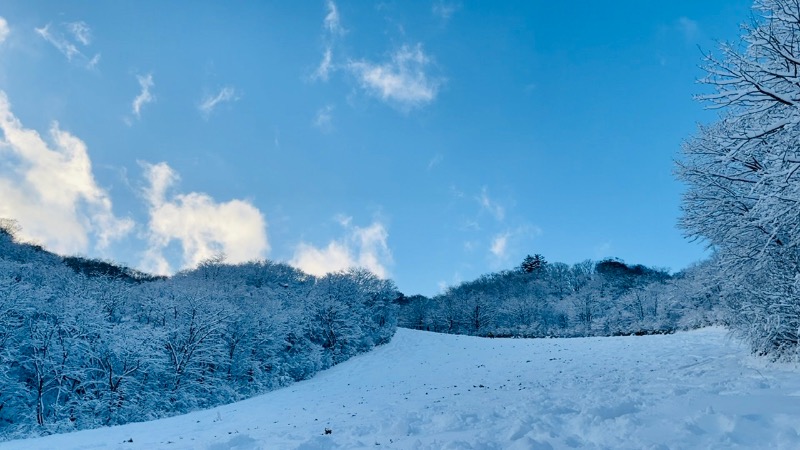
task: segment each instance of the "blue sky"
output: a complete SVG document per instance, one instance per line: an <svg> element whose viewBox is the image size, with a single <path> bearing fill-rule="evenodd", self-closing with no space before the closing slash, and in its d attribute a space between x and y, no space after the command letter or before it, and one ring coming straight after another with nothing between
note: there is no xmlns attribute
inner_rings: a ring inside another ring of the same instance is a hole
<svg viewBox="0 0 800 450"><path fill-rule="evenodd" d="M739 37L739 24L750 17L749 1L596 2L320 1L289 2L135 1L108 2L3 0L0 18L0 216L18 219L24 237L58 252L110 259L150 271L171 273L223 252L231 263L259 258L284 261L318 274L359 264L395 281L404 293L434 294L447 285L517 265L526 254L541 253L550 261L574 262L609 257L678 270L704 257L703 245L687 242L676 227L682 188L671 174L682 141L716 116L691 99L699 92L701 53Z"/></svg>

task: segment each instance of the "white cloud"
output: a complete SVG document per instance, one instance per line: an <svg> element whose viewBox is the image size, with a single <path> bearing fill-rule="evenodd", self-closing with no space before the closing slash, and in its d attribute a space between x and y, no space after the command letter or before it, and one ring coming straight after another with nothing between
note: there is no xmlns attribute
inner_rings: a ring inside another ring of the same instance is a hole
<svg viewBox="0 0 800 450"><path fill-rule="evenodd" d="M356 265L350 248L338 241L331 241L324 249L317 248L310 244L302 242L296 247L295 252L290 264L302 270L307 273L317 276L322 276L328 273L346 270Z"/></svg>
<svg viewBox="0 0 800 450"><path fill-rule="evenodd" d="M94 69L98 64L101 58L101 54L97 53L87 62L86 67L89 69Z"/></svg>
<svg viewBox="0 0 800 450"><path fill-rule="evenodd" d="M450 19L455 12L459 10L461 6L460 4L444 2L445 1L438 1L433 4L432 10L433 14L437 16L446 21Z"/></svg>
<svg viewBox="0 0 800 450"><path fill-rule="evenodd" d="M429 57L423 51L420 44L414 47L404 46L392 55L390 61L380 64L375 64L365 61L353 61L348 64L348 68L357 78L363 89L386 102L397 105L405 109L422 106L435 100L441 84L441 79L431 78L426 72L426 68L431 62Z"/></svg>
<svg viewBox="0 0 800 450"><path fill-rule="evenodd" d="M542 230L538 227L526 224L512 229L507 229L492 236L489 245L489 256L493 265L499 265L506 262L517 253L519 253L518 249L525 243L529 243L531 239L542 234Z"/></svg>
<svg viewBox="0 0 800 450"><path fill-rule="evenodd" d="M503 221L505 217L505 208L501 205L489 197L488 192L486 187L483 187L481 194L476 198L481 207L482 210L487 212L491 214L497 221Z"/></svg>
<svg viewBox="0 0 800 450"><path fill-rule="evenodd" d="M329 132L333 130L332 119L333 105L326 105L326 106L318 110L314 120L314 125L319 129L324 132Z"/></svg>
<svg viewBox="0 0 800 450"><path fill-rule="evenodd" d="M143 192L149 205L159 205L164 203L168 189L179 180L179 176L165 163L161 163L153 165L145 162L139 162L144 169L146 178L149 184L144 188Z"/></svg>
<svg viewBox="0 0 800 450"><path fill-rule="evenodd" d="M141 118L141 111L144 105L155 101L155 97L150 91L154 86L152 74L149 74L145 76L137 75L137 79L141 89L140 93L135 97L132 103L132 111L137 118Z"/></svg>
<svg viewBox="0 0 800 450"><path fill-rule="evenodd" d="M54 46L70 61L77 55L81 53L74 44L60 37L51 34L50 29L51 24L48 24L41 28L35 28L35 30L41 37Z"/></svg>
<svg viewBox="0 0 800 450"><path fill-rule="evenodd" d="M73 254L88 251L91 246L102 251L114 240L123 237L133 229L133 222L129 219L119 219L112 213L112 202L106 191L98 186L93 175L92 166L85 143L78 138L61 130L55 122L50 130L51 143L46 142L37 131L24 128L23 124L13 114L6 94L0 90L0 130L2 134L0 145L0 217L16 219L22 227L22 238L39 242L53 251L64 254Z"/></svg>
<svg viewBox="0 0 800 450"><path fill-rule="evenodd" d="M63 23L60 28L58 27L52 28L52 24L48 24L41 28L35 28L36 33L53 46L66 57L69 62L79 63L90 69L95 68L100 59L100 54L97 53L91 57L87 56L78 48L78 44L85 46L91 45L91 30L86 23L82 22ZM72 36L72 39L65 36L65 32Z"/></svg>
<svg viewBox="0 0 800 450"><path fill-rule="evenodd" d="M203 261L223 253L227 262L238 263L265 257L269 249L265 219L261 212L247 201L235 200L219 203L206 194L193 192L188 194L167 195L169 190L180 177L164 162L153 165L142 162L149 185L143 191L150 208L148 228L149 248L144 256L143 265L145 270L161 274L172 273L172 268L163 253L173 240L180 244L182 251L181 268L191 268Z"/></svg>
<svg viewBox="0 0 800 450"><path fill-rule="evenodd" d="M233 87L227 86L219 91L216 95L206 95L197 107L206 119L207 119L219 103L237 101L239 98L237 93Z"/></svg>
<svg viewBox="0 0 800 450"><path fill-rule="evenodd" d="M7 38L10 33L10 29L6 20L1 15L0 17L0 44L2 44Z"/></svg>
<svg viewBox="0 0 800 450"><path fill-rule="evenodd" d="M328 273L345 270L352 267L361 267L369 270L382 279L390 276L387 267L392 263L392 255L388 245L388 230L383 223L376 221L366 227L352 226L350 217L338 216L337 221L347 232L343 238L329 242L325 247L319 248L302 241L296 248L290 264L312 275L321 276Z"/></svg>
<svg viewBox="0 0 800 450"><path fill-rule="evenodd" d="M327 14L324 20L324 26L327 32L333 35L339 35L343 34L345 30L341 27L341 22L337 6L332 0L329 0L325 3L328 10Z"/></svg>
<svg viewBox="0 0 800 450"><path fill-rule="evenodd" d="M497 235L493 238L490 247L490 251L496 258L501 259L505 259L507 256L507 248L508 240L511 234L509 232L505 232Z"/></svg>
<svg viewBox="0 0 800 450"><path fill-rule="evenodd" d="M329 46L327 46L323 55L323 58L319 65L312 76L312 80L319 80L326 81L329 79L329 75L332 69L332 48Z"/></svg>
<svg viewBox="0 0 800 450"><path fill-rule="evenodd" d="M73 35L76 40L85 46L88 46L91 42L91 31L85 22L80 21L78 22L66 23L65 26L69 32Z"/></svg>
<svg viewBox="0 0 800 450"><path fill-rule="evenodd" d="M320 63L310 78L314 81L321 80L324 82L328 81L330 74L334 69L333 60L333 47L337 39L345 34L345 30L341 25L341 21L337 6L332 0L326 0L327 13L323 21L323 39L325 43L325 48L322 59Z"/></svg>
<svg viewBox="0 0 800 450"><path fill-rule="evenodd" d="M387 245L388 237L388 231L382 223L375 222L366 228L354 227L353 232L359 251L357 265L368 269L381 278L387 278L389 274L386 265L391 263L392 259L391 252Z"/></svg>

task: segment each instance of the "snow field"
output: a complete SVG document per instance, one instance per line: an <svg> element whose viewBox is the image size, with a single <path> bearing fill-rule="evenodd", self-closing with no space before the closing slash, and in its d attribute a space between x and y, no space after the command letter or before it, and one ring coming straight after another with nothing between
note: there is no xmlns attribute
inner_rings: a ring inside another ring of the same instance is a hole
<svg viewBox="0 0 800 450"><path fill-rule="evenodd" d="M800 368L768 363L754 358L721 328L710 328L667 336L516 340L446 335L399 329L391 343L318 374L312 379L246 401L163 420L0 444L0 449L366 449L570 449L800 448Z"/></svg>

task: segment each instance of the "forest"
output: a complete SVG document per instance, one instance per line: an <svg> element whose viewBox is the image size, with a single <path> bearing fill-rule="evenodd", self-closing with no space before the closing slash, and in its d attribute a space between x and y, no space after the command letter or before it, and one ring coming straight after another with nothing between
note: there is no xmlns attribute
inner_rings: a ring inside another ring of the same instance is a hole
<svg viewBox="0 0 800 450"><path fill-rule="evenodd" d="M104 261L58 256L35 245L16 243L8 220L0 231L0 436L1 440L148 420L236 401L311 377L315 373L390 340L397 326L393 303L397 295L393 283L357 269L316 278L288 266L264 261L233 265L212 261L170 277L154 277Z"/></svg>
<svg viewBox="0 0 800 450"><path fill-rule="evenodd" d="M728 322L728 309L710 269L711 262L699 264L672 275L664 269L651 268L640 265L629 265L617 259L608 259L596 262L588 260L577 264L548 263L542 255L529 256L514 270L484 275L475 280L459 284L432 298L417 295L399 298L399 326L440 332L494 337L561 337L660 334Z"/></svg>

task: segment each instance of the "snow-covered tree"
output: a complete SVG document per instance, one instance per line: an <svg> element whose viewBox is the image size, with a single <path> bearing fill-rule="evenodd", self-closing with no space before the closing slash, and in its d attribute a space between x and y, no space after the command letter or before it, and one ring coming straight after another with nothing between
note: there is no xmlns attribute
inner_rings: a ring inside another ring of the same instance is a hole
<svg viewBox="0 0 800 450"><path fill-rule="evenodd" d="M713 92L697 97L708 105L721 111L719 122L700 128L697 135L685 143L677 174L688 186L683 203L682 225L690 236L704 240L717 251L724 277L732 290L744 295L744 300L737 305L738 331L747 337L756 352L781 354L796 349L800 338L800 250L800 128L800 4L795 0L757 0L754 6L755 18L752 24L745 26L741 44L723 44L720 56L707 55L705 69L707 76L700 81L712 88Z"/></svg>

